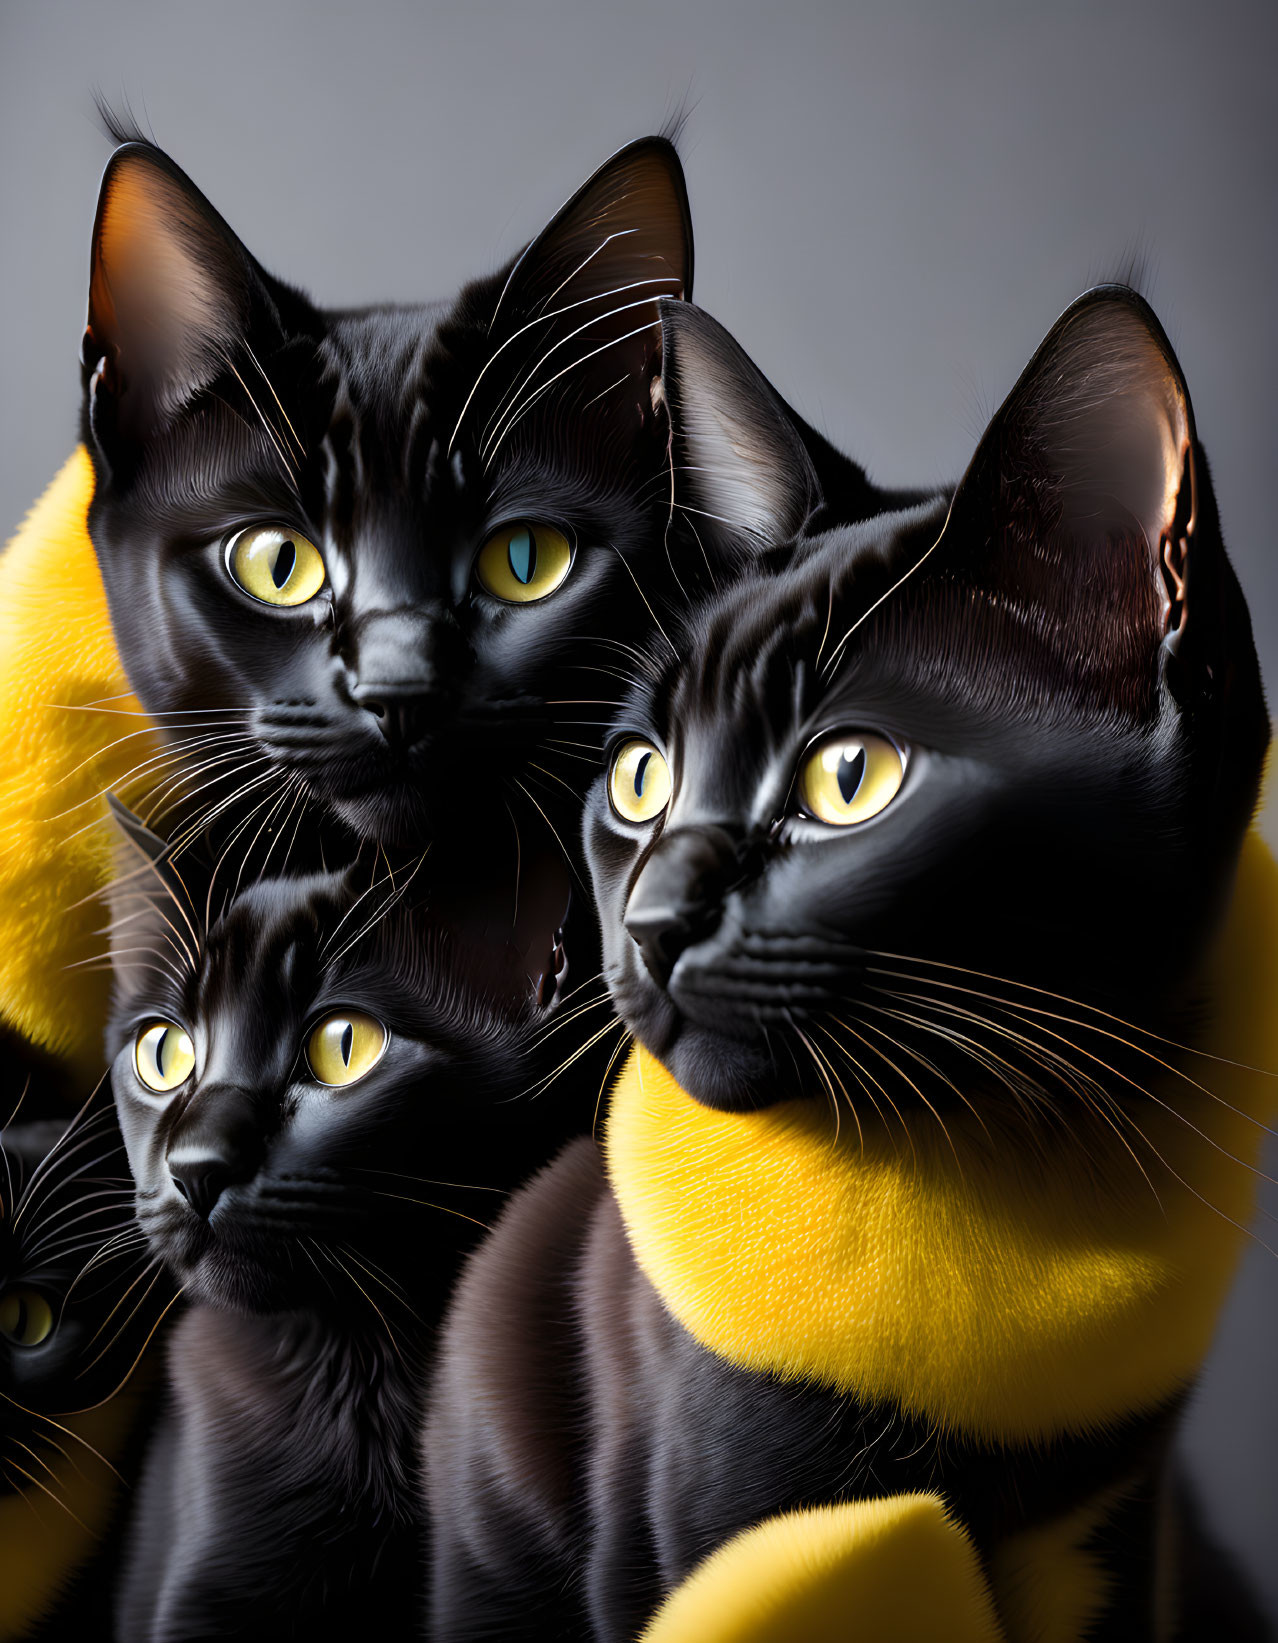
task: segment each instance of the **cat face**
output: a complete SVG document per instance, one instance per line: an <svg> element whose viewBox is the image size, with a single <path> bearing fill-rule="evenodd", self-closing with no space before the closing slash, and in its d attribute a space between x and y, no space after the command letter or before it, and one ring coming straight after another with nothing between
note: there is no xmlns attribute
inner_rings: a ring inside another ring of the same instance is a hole
<svg viewBox="0 0 1278 1643"><path fill-rule="evenodd" d="M144 858L113 887L115 991L109 1037L112 1084L136 1189L136 1215L151 1245L197 1301L249 1310L289 1310L348 1302L370 1261L402 1271L407 1251L418 1295L449 1270L436 1259L472 1223L473 1203L458 1207L456 1188L508 1186L509 1158L536 1163L530 1135L540 1111L514 1098L533 1081L533 1036L554 1002L561 959L556 927L566 903L528 886L513 926L451 929L421 911L421 885L380 868L261 880L240 889L184 852L180 873L165 846L125 814L125 826Z"/></svg>
<svg viewBox="0 0 1278 1643"><path fill-rule="evenodd" d="M1075 1088L1100 1063L1122 1064L1111 1016L1167 1022L1224 893L1255 797L1268 732L1246 608L1225 556L1185 384L1157 320L1133 292L1105 287L1080 300L1057 324L990 427L958 491L858 526L783 541L748 579L695 615L673 661L656 658L616 730L607 773L590 793L586 845L602 919L609 986L626 1021L691 1094L711 1105L741 1108L849 1087L867 1112L882 1101L948 1103L974 1088ZM784 493L793 458L782 430L764 481L722 441L689 470L714 467L717 487L753 486L765 512ZM761 441L769 424L708 354L684 361L683 388L710 421L725 392Z"/></svg>
<svg viewBox="0 0 1278 1643"><path fill-rule="evenodd" d="M598 171L513 264L436 304L325 311L265 273L190 181L155 147L133 140L116 151L104 177L95 230L84 366L84 430L98 476L90 523L125 669L144 706L164 724L200 786L205 813L234 793L263 810L287 791L381 841L415 842L449 818L556 809L579 781L579 748L616 699L617 646L646 632L666 591L677 588L684 537L669 528L668 432L660 395L661 335L655 299L690 294L693 256L686 192L674 148L656 137L631 145ZM701 554L682 573L696 580Z"/></svg>
<svg viewBox="0 0 1278 1643"><path fill-rule="evenodd" d="M56 1421L107 1398L124 1381L171 1293L145 1266L131 1221L127 1164L112 1110L98 1103L71 1122L19 1122L0 1132L0 1490L38 1489L51 1481L48 1466L69 1435Z"/></svg>

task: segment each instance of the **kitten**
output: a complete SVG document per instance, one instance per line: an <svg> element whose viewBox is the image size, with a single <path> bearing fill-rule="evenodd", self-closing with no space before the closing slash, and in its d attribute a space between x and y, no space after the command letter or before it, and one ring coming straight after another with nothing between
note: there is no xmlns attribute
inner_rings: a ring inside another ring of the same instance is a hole
<svg viewBox="0 0 1278 1643"><path fill-rule="evenodd" d="M199 850L175 854L126 812L117 812L142 861L112 888L116 989L109 1035L113 1087L135 1183L137 1220L193 1304L176 1329L168 1357L172 1403L149 1452L117 1617L121 1637L159 1639L237 1635L358 1636L374 1614L389 1636L405 1635L420 1603L413 1420L425 1352L460 1258L498 1199L545 1151L546 1103L517 1099L536 1078L541 1026L556 1006L556 927L563 906L529 891L511 931L481 917L466 928L446 929L422 905L423 881L377 865L244 883Z"/></svg>
<svg viewBox="0 0 1278 1643"><path fill-rule="evenodd" d="M98 478L90 519L122 659L144 706L167 726L203 785L202 817L230 800L281 816L295 797L363 834L413 847L454 813L459 790L494 834L519 820L545 833L536 807L559 810L557 781L573 780L572 745L615 696L616 644L648 628L642 585L667 580L664 422L652 394L661 364L656 298L690 293L694 250L683 174L672 144L660 137L635 142L606 162L513 262L442 302L329 311L266 273L189 179L160 150L133 135L111 156L94 227L84 366L84 432Z"/></svg>
<svg viewBox="0 0 1278 1643"><path fill-rule="evenodd" d="M0 1592L0 1635L27 1635L40 1618L70 1637L101 1601L111 1559L94 1542L107 1535L120 1504L121 1478L135 1462L138 1387L125 1385L173 1293L157 1262L144 1260L130 1212L130 1188L124 1151L111 1106L94 1100L70 1121L18 1122L0 1131L0 1542L5 1548L4 1580Z"/></svg>
<svg viewBox="0 0 1278 1643"><path fill-rule="evenodd" d="M611 991L640 1046L612 1094L605 1165L580 1142L518 1197L466 1273L447 1329L427 1438L436 1636L631 1638L700 1559L751 1523L823 1503L930 1491L977 1548L1008 1637L1152 1638L1179 1602L1183 1635L1252 1635L1245 1599L1231 1621L1224 1588L1190 1595L1179 1578L1199 1560L1169 1494L1168 1442L1238 1256L1271 1089L1238 1062L1268 1065L1277 894L1270 861L1250 846L1233 886L1269 733L1248 614L1226 555L1184 379L1158 322L1137 294L1110 286L1084 296L1058 322L995 417L958 488L851 528L786 535L796 511L810 518L814 479L801 450L726 336L707 349L686 313L667 314L667 378L680 378L690 496L748 494L776 524L774 552L691 618L673 656L655 650L616 729L584 822ZM712 432L726 415L774 453L762 464Z"/></svg>

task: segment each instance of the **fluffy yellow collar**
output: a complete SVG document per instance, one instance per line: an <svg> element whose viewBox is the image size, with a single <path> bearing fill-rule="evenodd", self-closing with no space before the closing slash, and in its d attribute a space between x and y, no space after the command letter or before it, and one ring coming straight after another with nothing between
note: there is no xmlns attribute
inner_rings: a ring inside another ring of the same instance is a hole
<svg viewBox="0 0 1278 1643"><path fill-rule="evenodd" d="M99 896L111 870L111 837L102 796L155 753L158 745L129 688L112 636L106 600L85 521L95 482L88 454L77 449L0 556L0 1020L46 1050L66 1058L87 1083L100 1075L109 977L91 964L105 953L105 907Z"/></svg>
<svg viewBox="0 0 1278 1643"><path fill-rule="evenodd" d="M914 1123L914 1152L866 1125L864 1145L846 1119L837 1135L830 1114L815 1102L788 1103L758 1114L727 1115L696 1104L651 1055L638 1048L622 1072L611 1099L605 1146L609 1173L637 1259L676 1317L704 1346L735 1364L898 1403L942 1428L1014 1440L1085 1429L1161 1402L1192 1378L1205 1353L1254 1207L1255 1166L1264 1129L1278 1107L1278 1080L1223 1062L1187 1056L1184 1069L1213 1094L1164 1073L1135 1115L1163 1162L1132 1140L1150 1175L1146 1182L1115 1138L1103 1174L1080 1146L1057 1145L1044 1157L1010 1146L994 1147L972 1117L947 1118L954 1152L935 1124ZM1205 992L1216 1012L1202 1048L1253 1067L1278 1067L1278 868L1255 834L1246 841L1231 907L1208 963Z"/></svg>

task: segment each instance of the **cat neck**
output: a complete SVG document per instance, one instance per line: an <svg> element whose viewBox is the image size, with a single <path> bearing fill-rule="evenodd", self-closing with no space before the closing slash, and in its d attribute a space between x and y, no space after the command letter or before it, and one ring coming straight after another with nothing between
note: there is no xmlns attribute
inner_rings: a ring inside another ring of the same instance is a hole
<svg viewBox="0 0 1278 1643"><path fill-rule="evenodd" d="M676 1318L705 1347L736 1365L896 1404L940 1427L987 1439L1024 1440L1086 1429L1161 1404L1181 1391L1204 1357L1254 1209L1257 1155L1278 1101L1278 1080L1249 1069L1278 1066L1278 867L1255 834L1246 841L1230 906L1199 980L1212 1016L1193 1057L1154 1044L1168 1064L1146 1100L1116 1081L1112 1095L1145 1132L1108 1130L1111 1155L1099 1168L1094 1133L1086 1145L1053 1135L1050 1149L1018 1145L967 1112L946 1117L946 1129L915 1123L912 1150L896 1136L841 1123L815 1102L788 1102L755 1114L730 1114L701 1106L641 1047L633 1053L614 1090L606 1132L607 1167L637 1261Z"/></svg>
<svg viewBox="0 0 1278 1643"><path fill-rule="evenodd" d="M198 1306L189 1311L176 1329L169 1360L170 1378L183 1419L191 1431L235 1434L233 1447L222 1441L222 1463L229 1477L264 1474L307 1477L310 1504L317 1519L333 1509L345 1513L356 1500L372 1517L385 1512L392 1523L409 1510L400 1484L411 1467L422 1380L423 1341L406 1328L391 1335L377 1324L346 1328L313 1313L247 1315Z"/></svg>

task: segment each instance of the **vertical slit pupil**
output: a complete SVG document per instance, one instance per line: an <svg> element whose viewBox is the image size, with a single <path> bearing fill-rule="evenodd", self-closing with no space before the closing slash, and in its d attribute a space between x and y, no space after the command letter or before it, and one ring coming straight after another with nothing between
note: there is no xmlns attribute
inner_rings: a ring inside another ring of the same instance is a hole
<svg viewBox="0 0 1278 1643"><path fill-rule="evenodd" d="M343 1030L340 1041L340 1052L345 1066L349 1067L353 1045L353 1024L348 1022Z"/></svg>
<svg viewBox="0 0 1278 1643"><path fill-rule="evenodd" d="M642 797L648 769L652 757L651 752L644 752L636 764L634 780L634 790L637 797Z"/></svg>
<svg viewBox="0 0 1278 1643"><path fill-rule="evenodd" d="M272 580L277 589L281 589L285 586L292 574L296 564L297 554L295 543L290 539L286 539L278 548L271 569Z"/></svg>
<svg viewBox="0 0 1278 1643"><path fill-rule="evenodd" d="M29 1319L29 1307L25 1297L20 1292L17 1298L17 1313L14 1333L20 1342L25 1340Z"/></svg>
<svg viewBox="0 0 1278 1643"><path fill-rule="evenodd" d="M165 1077L166 1070L165 1066L166 1050L171 1031L167 1030L160 1035L155 1047L155 1059L157 1071L161 1078Z"/></svg>
<svg viewBox="0 0 1278 1643"><path fill-rule="evenodd" d="M856 748L849 758L849 750L845 749L840 758L837 773L837 780L840 792L845 804L850 804L863 780L866 762L864 748Z"/></svg>
<svg viewBox="0 0 1278 1643"><path fill-rule="evenodd" d="M526 586L532 581L536 567L536 548L532 533L526 526L511 534L508 543L508 560L512 573L520 583Z"/></svg>

